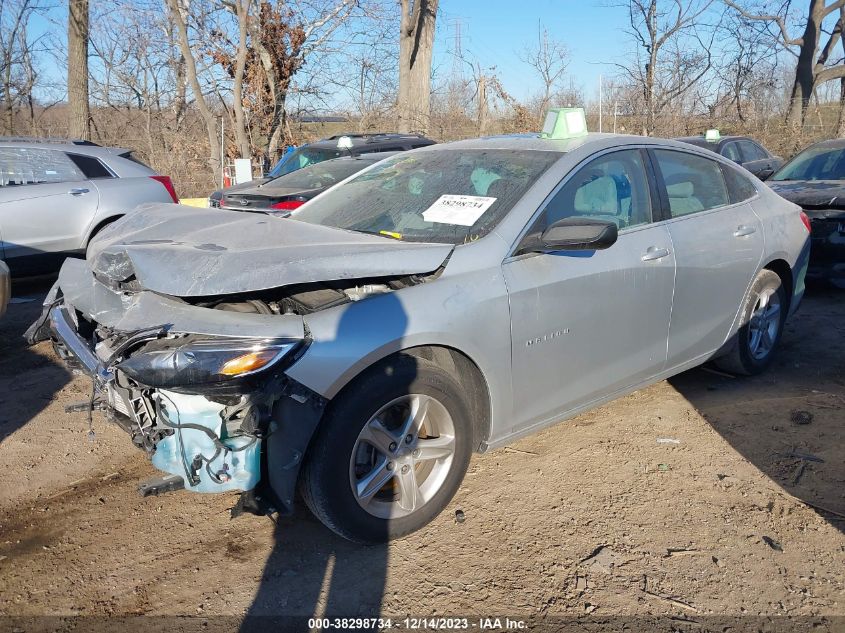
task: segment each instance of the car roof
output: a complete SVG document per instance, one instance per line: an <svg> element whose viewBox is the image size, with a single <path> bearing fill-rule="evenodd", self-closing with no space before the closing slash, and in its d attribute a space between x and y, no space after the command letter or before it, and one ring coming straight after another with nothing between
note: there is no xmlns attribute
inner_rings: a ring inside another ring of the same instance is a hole
<svg viewBox="0 0 845 633"><path fill-rule="evenodd" d="M748 136L735 135L721 136L718 141L707 141L703 135L698 136L676 137L675 140L701 147L711 149L721 149L726 143L734 141L742 140L751 142L762 147L762 143Z"/></svg>
<svg viewBox="0 0 845 633"><path fill-rule="evenodd" d="M105 158L116 156L132 152L128 149L116 147L104 147L89 141L63 139L15 137L0 137L0 147L16 147L64 151L79 154Z"/></svg>
<svg viewBox="0 0 845 633"><path fill-rule="evenodd" d="M360 154L346 155L331 159L328 161L323 161L323 165L328 162L347 161L368 161L375 162L403 152L397 151L377 151ZM322 163L314 163L318 165Z"/></svg>
<svg viewBox="0 0 845 633"><path fill-rule="evenodd" d="M621 145L641 144L689 149L690 145L671 139L622 134L602 133L590 133L584 136L567 139L555 139L543 138L537 133L519 134L501 135L455 141L426 147L414 150L420 152L437 151L446 149L451 150L491 149L547 151L561 153L568 153L577 149L589 147L594 150Z"/></svg>
<svg viewBox="0 0 845 633"><path fill-rule="evenodd" d="M820 147L818 146L829 148L845 148L845 139L841 138L837 138L835 139L831 139L820 141L811 145L803 149L809 149L809 147Z"/></svg>
<svg viewBox="0 0 845 633"><path fill-rule="evenodd" d="M433 140L418 134L380 133L348 133L335 135L307 144L307 147L323 149L337 149L341 138L348 138L353 151L363 147L382 144L389 145L395 145L398 143L418 143L435 144Z"/></svg>

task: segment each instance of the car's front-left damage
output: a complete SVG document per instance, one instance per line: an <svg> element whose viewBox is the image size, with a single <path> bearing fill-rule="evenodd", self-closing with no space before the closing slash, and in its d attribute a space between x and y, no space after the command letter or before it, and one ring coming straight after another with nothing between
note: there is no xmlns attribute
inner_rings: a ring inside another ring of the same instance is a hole
<svg viewBox="0 0 845 633"><path fill-rule="evenodd" d="M326 406L326 399L289 377L286 372L308 349L310 338L304 316L427 281L452 249L404 247L388 240L365 235L322 233L321 258L314 255L307 270L301 266L302 251L315 228L290 220L264 219L259 216L188 211L170 218L154 207L120 224L89 250L88 261L67 260L45 302L43 313L25 334L30 343L51 339L59 357L92 379L91 399L77 408L99 410L128 433L135 445L149 454L154 466L167 475L141 488L147 494L181 488L198 492L245 491L238 509L290 511L297 475L311 437ZM187 218L207 226L189 242L160 238ZM370 262L371 275L364 267L353 276L344 273L342 262L355 250L366 253L356 261ZM249 254L243 244L274 244L273 266L268 248L252 254L264 264L249 276ZM410 273L408 265L422 272Z"/></svg>

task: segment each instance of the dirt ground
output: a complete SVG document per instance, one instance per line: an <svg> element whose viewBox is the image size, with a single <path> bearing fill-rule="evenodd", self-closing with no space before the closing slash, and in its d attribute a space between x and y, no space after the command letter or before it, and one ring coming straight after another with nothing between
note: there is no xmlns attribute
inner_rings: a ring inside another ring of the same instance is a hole
<svg viewBox="0 0 845 633"><path fill-rule="evenodd" d="M814 290L787 327L780 356L767 374L749 380L702 369L690 371L494 452L474 457L464 484L450 506L426 529L385 547L359 547L338 539L301 508L292 518L228 517L236 495L208 496L182 492L142 500L135 491L138 481L156 473L123 432L95 414L96 440L89 442L86 413L65 414L64 405L87 398L90 382L64 372L47 343L28 350L19 336L39 310L39 301L12 305L0 330L0 614L19 616L52 615L253 615L512 616L537 624L565 615L597 618L671 616L673 622L703 622L714 616L808 616L804 622L845 631L845 591L845 292ZM48 282L15 287L18 296L41 298Z"/></svg>

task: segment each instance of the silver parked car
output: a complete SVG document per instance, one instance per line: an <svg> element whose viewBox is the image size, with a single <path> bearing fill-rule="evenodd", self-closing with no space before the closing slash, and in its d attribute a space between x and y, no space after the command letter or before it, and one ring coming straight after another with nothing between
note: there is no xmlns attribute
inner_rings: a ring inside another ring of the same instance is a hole
<svg viewBox="0 0 845 633"><path fill-rule="evenodd" d="M0 137L0 257L4 257L13 273L39 273L56 270L61 260L68 254L83 254L91 238L104 227L141 203L150 202L179 202L170 177L160 175L134 158L130 150L104 147L85 141L51 141L44 139L13 139Z"/></svg>
<svg viewBox="0 0 845 633"><path fill-rule="evenodd" d="M755 374L772 362L786 319L802 298L809 240L802 212L725 158L680 142L629 136L591 134L580 138L500 137L454 142L399 154L350 177L284 218L207 209L146 207L110 226L91 243L87 261L68 260L28 336L32 342L52 336L60 355L92 376L98 401L171 478L149 486L168 489L176 477L189 491L243 490L241 508L291 510L296 485L313 513L330 528L350 540L373 542L404 535L425 525L445 507L461 483L473 451L485 451L712 359L735 373Z"/></svg>

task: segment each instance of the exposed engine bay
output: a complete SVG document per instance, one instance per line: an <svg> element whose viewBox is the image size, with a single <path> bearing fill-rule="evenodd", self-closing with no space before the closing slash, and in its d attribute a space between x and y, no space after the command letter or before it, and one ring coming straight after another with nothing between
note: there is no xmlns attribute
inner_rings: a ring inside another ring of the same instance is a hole
<svg viewBox="0 0 845 633"><path fill-rule="evenodd" d="M129 434L134 445L148 453L155 468L182 480L178 486L196 492L243 491L255 498L257 489L266 491L261 509L291 509L295 479L309 440L327 401L291 379L283 371L305 352L310 342L307 332L300 340L252 336L247 323L242 334L215 335L177 331L168 324L127 332L93 319L89 312L71 304L57 284L45 304L44 316L27 333L32 342L50 337L58 355L70 365L92 376L92 395L88 410L99 410ZM302 284L281 288L215 297L166 298L187 308L283 319L303 316L430 281L441 274L443 267L429 274ZM93 283L124 298L145 295L150 292L135 288L132 280L118 284L97 278ZM267 471L267 450L273 453L274 469Z"/></svg>

